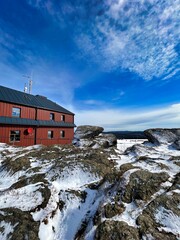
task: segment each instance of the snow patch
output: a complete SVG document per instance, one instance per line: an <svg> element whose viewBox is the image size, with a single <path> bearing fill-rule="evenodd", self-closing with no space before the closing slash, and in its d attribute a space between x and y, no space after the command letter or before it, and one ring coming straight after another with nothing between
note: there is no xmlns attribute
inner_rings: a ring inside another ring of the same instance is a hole
<svg viewBox="0 0 180 240"><path fill-rule="evenodd" d="M0 191L2 191L9 188L12 185L19 180L19 178L25 174L25 172L23 171L19 171L13 174L10 173L5 171L1 171L3 172L0 172Z"/></svg>
<svg viewBox="0 0 180 240"><path fill-rule="evenodd" d="M60 176L57 180L52 182L56 189L60 191L60 190L73 189L78 189L87 184L89 184L100 180L100 178L94 174L93 174L88 171L83 170L80 166L73 166L73 167L71 170L69 167L65 167L61 173ZM48 176L48 178L50 178L52 173L51 172Z"/></svg>
<svg viewBox="0 0 180 240"><path fill-rule="evenodd" d="M117 146L118 150L122 153L128 148L131 147L136 144L140 144L144 142L146 140L144 139L118 139L117 142Z"/></svg>
<svg viewBox="0 0 180 240"><path fill-rule="evenodd" d="M4 221L1 221L0 224L1 231L0 232L0 238L1 240L5 240L9 239L8 236L9 234L14 232L14 227L17 225L11 225L11 224Z"/></svg>
<svg viewBox="0 0 180 240"><path fill-rule="evenodd" d="M41 204L43 200L41 192L37 191L40 187L39 184L34 184L17 189L15 189L4 192L0 196L0 209L13 207L16 208L17 208L23 211L29 211L34 208Z"/></svg>
<svg viewBox="0 0 180 240"><path fill-rule="evenodd" d="M156 211L155 216L155 220L162 225L164 226L162 227L157 228L161 231L170 232L177 236L180 240L180 217L175 214L170 210L167 209L162 206L160 206Z"/></svg>

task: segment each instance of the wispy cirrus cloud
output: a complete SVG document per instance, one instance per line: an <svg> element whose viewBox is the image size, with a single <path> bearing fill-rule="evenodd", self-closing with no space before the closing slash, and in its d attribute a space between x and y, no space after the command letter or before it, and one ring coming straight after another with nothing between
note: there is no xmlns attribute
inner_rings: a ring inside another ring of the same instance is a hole
<svg viewBox="0 0 180 240"><path fill-rule="evenodd" d="M106 103L112 103L108 106L130 106L150 104L154 91L150 85L166 86L172 91L170 101L166 95L167 87L156 89L156 95L161 90L160 96L155 96L152 100L153 104L171 103L179 100L177 91L171 82L173 78L178 85L178 67L179 48L179 12L180 8L179 0L168 1L160 0L107 0L101 1L77 0L73 1L69 0L27 0L17 4L12 1L12 7L9 0L1 4L0 31L0 43L1 59L0 66L2 83L10 87L22 89L24 84L23 74L34 72L33 87L33 94L38 92L64 104L69 104L73 102L76 106L81 105L78 109L91 109L107 107ZM147 84L139 80L139 76L146 80L156 78L166 80L160 82L152 81ZM100 88L100 85L108 88ZM138 98L141 93L142 97Z"/></svg>
<svg viewBox="0 0 180 240"><path fill-rule="evenodd" d="M158 78L167 79L176 75L179 71L178 62L178 51L179 35L180 35L178 23L180 20L179 12L180 8L179 0L170 1L156 0L130 0L118 0L116 1L108 0L106 4L106 9L102 15L97 15L89 32L84 32L79 36L77 36L77 43L85 55L91 56L91 60L95 61L106 71L111 71L119 69L127 69L139 75L143 78L147 80L154 78Z"/></svg>
<svg viewBox="0 0 180 240"><path fill-rule="evenodd" d="M178 75L179 69L179 45L180 28L179 24L180 20L180 0L171 1L157 0L107 0L102 2L94 1L62 1L59 3L55 1L45 0L27 0L29 4L45 12L59 23L59 27L65 27L69 24L76 26L72 30L72 37L86 60L98 64L103 71L129 70L147 80L158 78L166 80Z"/></svg>
<svg viewBox="0 0 180 240"><path fill-rule="evenodd" d="M76 112L76 126L83 125L98 125L104 127L105 131L126 130L144 130L150 128L157 128L159 127L170 128L174 127L175 128L179 127L180 117L180 103L176 103L178 104L173 104L165 107L161 107L153 109L131 109L133 110L109 109L96 110L79 111L72 108L72 111Z"/></svg>

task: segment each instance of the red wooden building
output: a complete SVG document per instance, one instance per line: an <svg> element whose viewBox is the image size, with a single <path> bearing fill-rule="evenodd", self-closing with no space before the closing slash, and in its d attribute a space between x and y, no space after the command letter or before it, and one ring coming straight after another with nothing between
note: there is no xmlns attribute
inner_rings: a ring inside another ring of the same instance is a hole
<svg viewBox="0 0 180 240"><path fill-rule="evenodd" d="M11 144L19 146L28 146L36 144L52 145L53 144L68 144L72 142L74 135L74 114L71 112L45 97L38 95L34 95L14 90L6 87L0 86L0 142Z"/></svg>

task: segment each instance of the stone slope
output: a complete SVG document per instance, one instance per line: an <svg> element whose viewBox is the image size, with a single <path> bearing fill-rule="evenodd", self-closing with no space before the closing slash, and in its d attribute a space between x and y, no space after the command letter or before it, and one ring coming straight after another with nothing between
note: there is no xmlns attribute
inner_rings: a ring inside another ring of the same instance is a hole
<svg viewBox="0 0 180 240"><path fill-rule="evenodd" d="M92 146L83 146L78 147L73 145L63 146L56 145L47 147L43 146L36 146L21 148L0 144L0 239L15 239L19 240L26 239L34 240L38 239L43 240L71 240L75 239L79 240L140 239L146 240L157 239L179 239L180 219L180 192L179 188L180 152L174 146L172 142L166 141L153 144L148 142L134 145L123 152L119 149L122 142L118 142L118 148L114 146L94 145L95 139L102 137L100 132L87 140L93 142Z"/></svg>

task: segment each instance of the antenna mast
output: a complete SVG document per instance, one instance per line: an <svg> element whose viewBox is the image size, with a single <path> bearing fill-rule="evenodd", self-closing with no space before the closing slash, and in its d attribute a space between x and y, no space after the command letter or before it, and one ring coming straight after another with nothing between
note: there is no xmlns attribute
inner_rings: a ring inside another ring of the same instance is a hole
<svg viewBox="0 0 180 240"><path fill-rule="evenodd" d="M28 89L27 84L25 82L24 88L24 92L27 93Z"/></svg>
<svg viewBox="0 0 180 240"><path fill-rule="evenodd" d="M29 82L28 87L27 87L27 84L25 82L24 91L25 93L29 92L30 95L32 93L32 82L34 82L32 81L32 75L31 76L28 76L28 75L23 75L24 78L27 78ZM29 87L29 89L28 88ZM28 90L29 90L29 91Z"/></svg>
<svg viewBox="0 0 180 240"><path fill-rule="evenodd" d="M32 80L30 78L29 83L29 94L33 93L32 92Z"/></svg>

